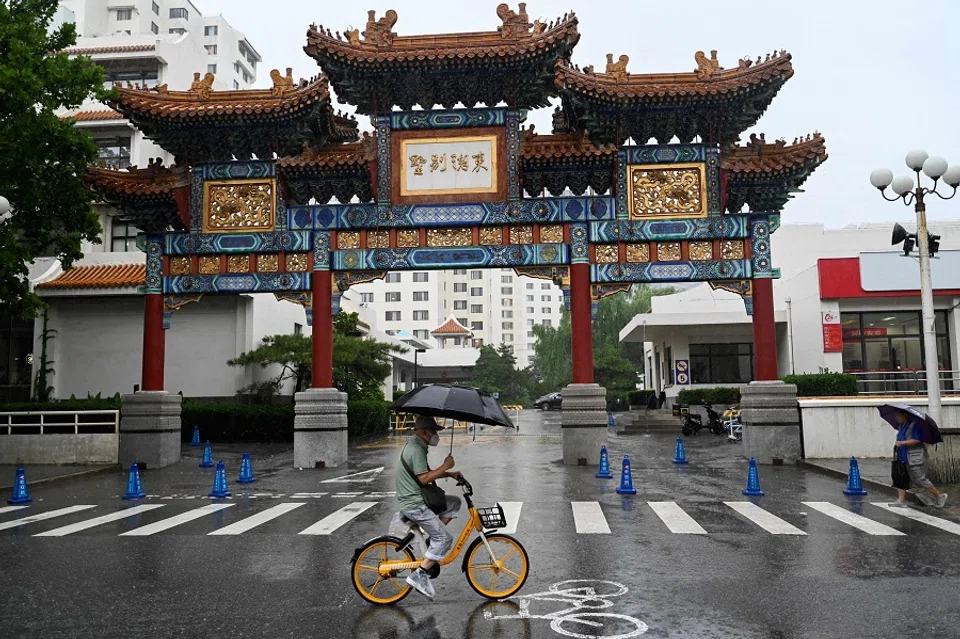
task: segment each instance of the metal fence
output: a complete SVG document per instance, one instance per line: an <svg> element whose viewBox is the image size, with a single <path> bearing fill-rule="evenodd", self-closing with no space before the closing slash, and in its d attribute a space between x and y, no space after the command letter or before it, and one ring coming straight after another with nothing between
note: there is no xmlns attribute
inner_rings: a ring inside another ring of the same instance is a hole
<svg viewBox="0 0 960 639"><path fill-rule="evenodd" d="M115 434L119 433L120 410L95 410L93 411L52 411L18 412L0 412L0 436L4 435L87 434Z"/></svg>
<svg viewBox="0 0 960 639"><path fill-rule="evenodd" d="M921 370L909 371L885 371L849 373L857 377L858 391L859 395L926 395L927 391L926 372ZM945 395L960 395L960 371L950 370L941 370L939 374L941 393Z"/></svg>

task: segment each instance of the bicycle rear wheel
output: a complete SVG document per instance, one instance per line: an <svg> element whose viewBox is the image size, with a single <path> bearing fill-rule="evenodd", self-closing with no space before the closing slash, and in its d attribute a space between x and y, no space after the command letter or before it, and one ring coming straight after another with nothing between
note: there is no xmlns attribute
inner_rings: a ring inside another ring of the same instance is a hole
<svg viewBox="0 0 960 639"><path fill-rule="evenodd" d="M396 573L381 575L378 570L381 563L387 561L412 561L416 558L409 548L400 549L400 540L394 537L387 536L374 539L368 542L360 549L352 563L352 578L353 584L359 595L370 603L385 605L396 603L404 598L412 589L405 579Z"/></svg>
<svg viewBox="0 0 960 639"><path fill-rule="evenodd" d="M509 597L519 591L528 576L529 566L528 555L520 542L508 535L495 533L487 536L487 540L496 560L494 561L482 539L478 538L471 545L465 558L466 574L468 582L473 589L486 598L495 600Z"/></svg>

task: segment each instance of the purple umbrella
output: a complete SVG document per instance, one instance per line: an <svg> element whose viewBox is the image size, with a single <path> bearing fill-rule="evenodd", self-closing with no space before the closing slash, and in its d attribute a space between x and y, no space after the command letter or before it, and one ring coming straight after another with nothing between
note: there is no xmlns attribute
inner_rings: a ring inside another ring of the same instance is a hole
<svg viewBox="0 0 960 639"><path fill-rule="evenodd" d="M927 444L936 444L944 442L937 423L930 416L916 408L904 404L896 403L883 405L878 408L880 416L895 428L899 429L900 425L896 420L896 415L897 411L903 411L915 418L919 432L921 441Z"/></svg>

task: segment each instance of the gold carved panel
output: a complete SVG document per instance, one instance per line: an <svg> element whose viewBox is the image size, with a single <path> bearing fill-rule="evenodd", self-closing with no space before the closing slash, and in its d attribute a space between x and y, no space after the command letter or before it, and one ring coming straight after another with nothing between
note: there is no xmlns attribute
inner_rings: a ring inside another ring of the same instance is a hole
<svg viewBox="0 0 960 639"><path fill-rule="evenodd" d="M657 246L657 255L658 261L681 261L681 242L670 242L668 243L659 243Z"/></svg>
<svg viewBox="0 0 960 639"><path fill-rule="evenodd" d="M502 238L502 229L499 227L485 227L480 229L480 241L481 245L500 245L503 243Z"/></svg>
<svg viewBox="0 0 960 639"><path fill-rule="evenodd" d="M447 247L470 246L473 244L472 230L468 228L466 229L431 229L427 230L427 246L432 247Z"/></svg>
<svg viewBox="0 0 960 639"><path fill-rule="evenodd" d="M619 262L619 247L615 244L608 245L596 245L596 263L615 263Z"/></svg>
<svg viewBox="0 0 960 639"><path fill-rule="evenodd" d="M399 248L415 248L420 246L420 235L418 230L400 230L397 234L397 244Z"/></svg>
<svg viewBox="0 0 960 639"><path fill-rule="evenodd" d="M744 242L741 240L726 240L721 243L721 251L722 259L727 260L744 259Z"/></svg>
<svg viewBox="0 0 960 639"><path fill-rule="evenodd" d="M533 226L516 226L510 228L510 244L519 244L528 245L533 243Z"/></svg>
<svg viewBox="0 0 960 639"><path fill-rule="evenodd" d="M390 244L389 231L369 231L367 237L367 244L368 248L389 248Z"/></svg>
<svg viewBox="0 0 960 639"><path fill-rule="evenodd" d="M341 232L337 234L337 248L342 250L345 249L356 249L360 248L360 232Z"/></svg>
<svg viewBox="0 0 960 639"><path fill-rule="evenodd" d="M703 217L707 215L707 197L703 163L690 163L688 164L631 165L628 169L629 209L630 217L636 219L655 217Z"/></svg>
<svg viewBox="0 0 960 639"><path fill-rule="evenodd" d="M190 274L190 257L172 257L170 260L170 271L171 275L186 275Z"/></svg>
<svg viewBox="0 0 960 639"><path fill-rule="evenodd" d="M279 271L279 256L275 254L270 254L268 255L258 255L257 260L257 272L271 273Z"/></svg>
<svg viewBox="0 0 960 639"><path fill-rule="evenodd" d="M308 270L308 254L304 253L297 253L295 254L288 254L286 257L286 270L289 272L304 272Z"/></svg>
<svg viewBox="0 0 960 639"><path fill-rule="evenodd" d="M563 225L546 225L540 227L540 243L563 243Z"/></svg>
<svg viewBox="0 0 960 639"><path fill-rule="evenodd" d="M250 269L250 259L249 255L229 255L227 263L227 271L230 273L247 273Z"/></svg>
<svg viewBox="0 0 960 639"><path fill-rule="evenodd" d="M206 275L219 274L220 270L220 260L219 256L200 256L199 259L198 269L200 274Z"/></svg>
<svg viewBox="0 0 960 639"><path fill-rule="evenodd" d="M713 259L713 242L709 241L694 241L689 243L689 256L691 260L698 261L708 261Z"/></svg>
<svg viewBox="0 0 960 639"><path fill-rule="evenodd" d="M274 231L276 224L276 187L274 179L253 179L221 181L208 181L204 183L203 233L236 232L265 232Z"/></svg>
<svg viewBox="0 0 960 639"><path fill-rule="evenodd" d="M632 263L645 263L650 261L650 245L646 243L639 244L626 244L626 261Z"/></svg>

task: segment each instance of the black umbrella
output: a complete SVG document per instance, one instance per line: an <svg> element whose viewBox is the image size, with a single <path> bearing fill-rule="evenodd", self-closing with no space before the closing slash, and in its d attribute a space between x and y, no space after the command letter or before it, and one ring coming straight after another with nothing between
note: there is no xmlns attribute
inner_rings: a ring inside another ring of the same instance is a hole
<svg viewBox="0 0 960 639"><path fill-rule="evenodd" d="M897 411L904 411L915 418L919 428L921 440L925 443L933 445L944 441L936 423L930 416L916 408L905 404L897 403L883 405L877 408L881 417L894 427L899 429L900 425L896 420L896 415Z"/></svg>

